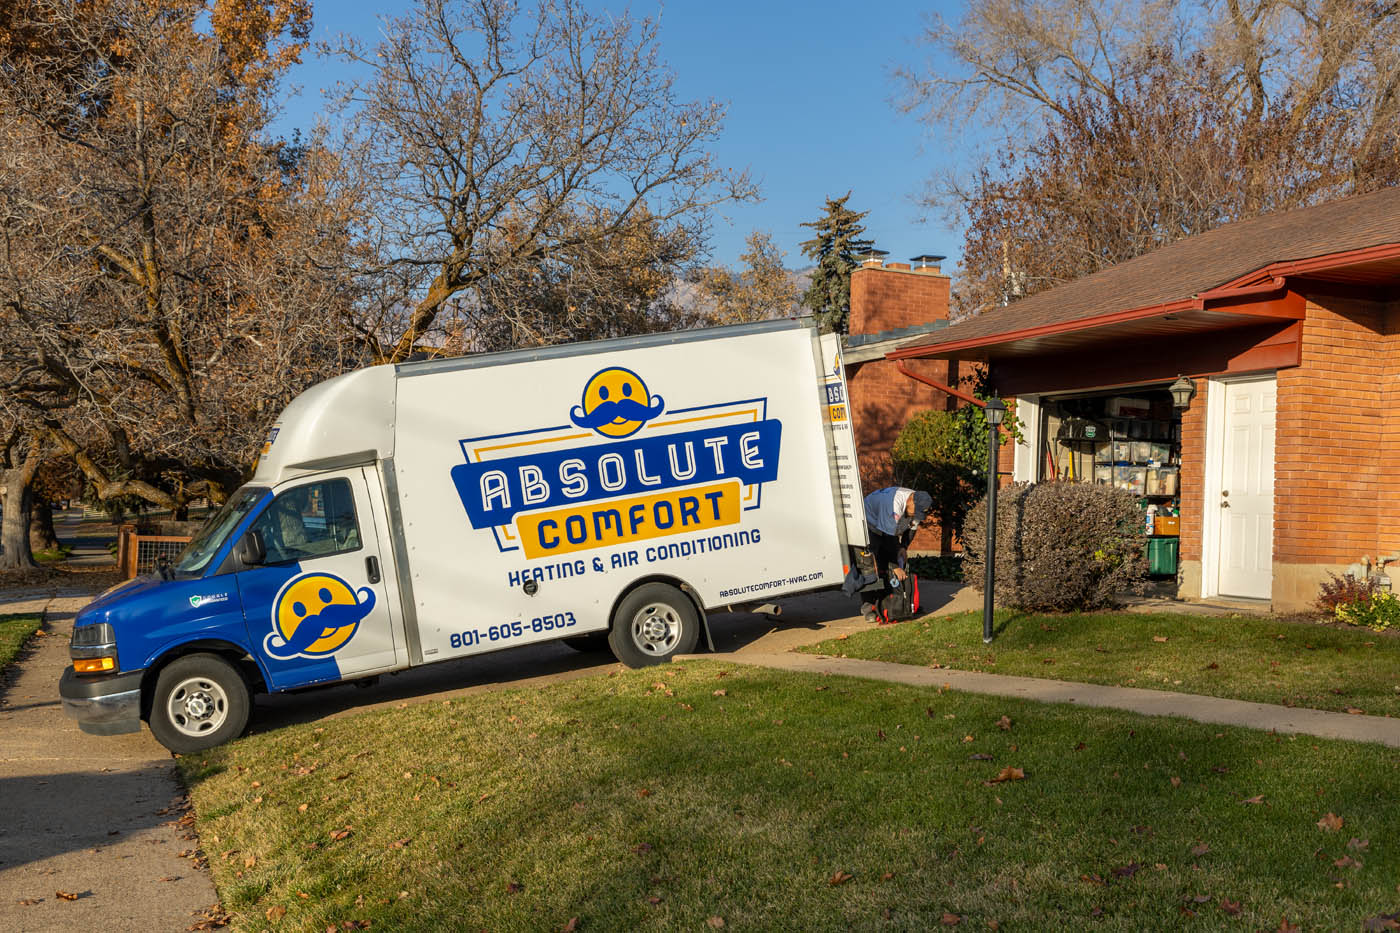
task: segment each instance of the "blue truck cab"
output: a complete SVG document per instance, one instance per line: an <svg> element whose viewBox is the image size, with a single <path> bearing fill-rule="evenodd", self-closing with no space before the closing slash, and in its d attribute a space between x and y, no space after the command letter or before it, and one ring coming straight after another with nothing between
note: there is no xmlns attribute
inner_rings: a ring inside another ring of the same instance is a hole
<svg viewBox="0 0 1400 933"><path fill-rule="evenodd" d="M107 735L138 731L144 719L158 740L175 752L187 752L216 745L241 733L248 721L252 695L368 677L408 666L409 658L396 579L384 475L392 470L394 367L372 367L320 384L294 400L268 435L251 482L235 491L171 565L108 590L77 614L70 645L72 661L58 685L65 710L85 732Z"/></svg>

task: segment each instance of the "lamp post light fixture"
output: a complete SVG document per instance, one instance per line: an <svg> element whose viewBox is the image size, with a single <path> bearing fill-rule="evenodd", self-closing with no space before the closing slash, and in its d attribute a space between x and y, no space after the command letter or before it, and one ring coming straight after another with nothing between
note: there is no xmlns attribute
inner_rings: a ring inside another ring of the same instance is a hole
<svg viewBox="0 0 1400 933"><path fill-rule="evenodd" d="M1188 408L1196 392L1195 381L1181 374L1170 386L1169 390L1173 398L1174 409L1183 410Z"/></svg>
<svg viewBox="0 0 1400 933"><path fill-rule="evenodd" d="M990 644L993 639L994 588L995 580L995 555L997 476L998 432L1006 412L1006 406L998 397L991 397L984 406L984 413L988 428L987 509L987 533L985 559L983 626L984 643Z"/></svg>

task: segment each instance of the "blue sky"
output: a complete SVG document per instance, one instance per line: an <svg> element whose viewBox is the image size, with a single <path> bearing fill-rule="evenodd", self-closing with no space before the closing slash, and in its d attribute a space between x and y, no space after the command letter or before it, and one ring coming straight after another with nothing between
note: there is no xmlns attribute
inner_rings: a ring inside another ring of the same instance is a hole
<svg viewBox="0 0 1400 933"><path fill-rule="evenodd" d="M944 0L923 4L894 3L869 7L818 0L801 3L725 0L678 0L666 6L631 4L631 13L641 16L661 14L661 54L676 74L679 92L686 97L728 101L728 118L716 151L725 165L749 168L762 187L763 203L729 208L713 229L713 261L735 265L747 234L755 228L771 231L792 269L808 265L797 245L810 234L798 225L818 217L826 197L852 192L850 207L868 211L867 234L896 261L924 252L950 256L943 268L951 269L960 254L963 233L940 214L931 215L915 201L930 175L964 163L961 141L934 140L919 122L898 112L892 100L900 92L892 73L897 65L924 61L929 51L915 43L931 10L956 20L960 4ZM342 31L372 42L378 34L380 15L391 15L409 6L404 0L387 0L372 6L338 0L322 0L315 6L315 39L326 39ZM304 90L288 104L278 128L309 127L321 106L318 90L347 75L343 65L310 56L292 77ZM600 8L620 10L623 4L597 3Z"/></svg>

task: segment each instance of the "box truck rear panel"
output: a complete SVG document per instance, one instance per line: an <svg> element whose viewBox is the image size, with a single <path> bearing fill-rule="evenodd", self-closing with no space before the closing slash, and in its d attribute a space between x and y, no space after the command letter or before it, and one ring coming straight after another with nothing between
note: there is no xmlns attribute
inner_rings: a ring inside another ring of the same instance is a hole
<svg viewBox="0 0 1400 933"><path fill-rule="evenodd" d="M841 582L842 544L827 448L825 393L810 327L792 324L666 344L648 342L525 362L474 360L400 368L397 391L394 471L423 660L431 660L607 628L617 597L637 580L662 576L688 584L706 607L742 602Z"/></svg>

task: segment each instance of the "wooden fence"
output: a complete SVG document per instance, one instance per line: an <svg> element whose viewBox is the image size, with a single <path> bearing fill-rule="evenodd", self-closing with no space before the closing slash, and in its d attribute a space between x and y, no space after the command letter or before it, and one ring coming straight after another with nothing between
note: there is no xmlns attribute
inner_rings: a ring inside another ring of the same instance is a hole
<svg viewBox="0 0 1400 933"><path fill-rule="evenodd" d="M153 571L162 556L173 561L191 539L192 536L139 534L135 525L125 524L118 529L118 545L117 562L125 580Z"/></svg>

